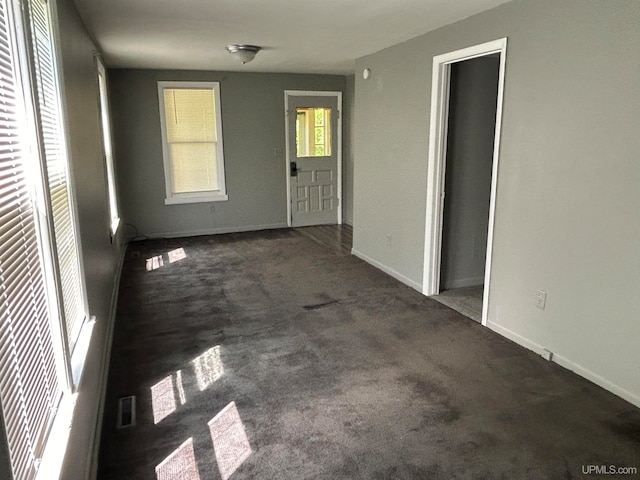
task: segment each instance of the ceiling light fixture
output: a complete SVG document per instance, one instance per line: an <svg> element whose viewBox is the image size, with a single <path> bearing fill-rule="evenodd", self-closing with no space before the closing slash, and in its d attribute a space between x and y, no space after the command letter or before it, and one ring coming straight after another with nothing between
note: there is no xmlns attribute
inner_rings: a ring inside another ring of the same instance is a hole
<svg viewBox="0 0 640 480"><path fill-rule="evenodd" d="M243 64L245 64L253 60L258 52L261 50L261 47L253 45L237 44L231 44L226 46L226 50L235 57Z"/></svg>

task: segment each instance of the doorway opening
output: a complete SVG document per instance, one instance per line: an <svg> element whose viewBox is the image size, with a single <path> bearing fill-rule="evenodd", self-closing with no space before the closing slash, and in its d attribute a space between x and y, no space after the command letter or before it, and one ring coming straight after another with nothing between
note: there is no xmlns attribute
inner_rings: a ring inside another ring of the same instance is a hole
<svg viewBox="0 0 640 480"><path fill-rule="evenodd" d="M321 91L289 91L285 92L286 175L287 197L287 219L289 227L335 224L342 224L341 198L342 194L342 122L341 116L342 102L342 93Z"/></svg>
<svg viewBox="0 0 640 480"><path fill-rule="evenodd" d="M487 321L489 300L493 228L494 220L506 49L506 38L435 57L433 63L431 124L429 154L423 292L484 325Z"/></svg>

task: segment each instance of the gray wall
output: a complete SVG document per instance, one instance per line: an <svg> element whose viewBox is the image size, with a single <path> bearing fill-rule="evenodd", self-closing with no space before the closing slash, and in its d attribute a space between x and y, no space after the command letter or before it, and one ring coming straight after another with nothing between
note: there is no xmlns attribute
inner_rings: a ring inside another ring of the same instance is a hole
<svg viewBox="0 0 640 480"><path fill-rule="evenodd" d="M451 68L448 137L446 165L441 270L441 289L483 285L484 278L489 208L499 69L499 57L481 57L453 64Z"/></svg>
<svg viewBox="0 0 640 480"><path fill-rule="evenodd" d="M353 136L355 128L355 75L346 76L346 82L345 93L343 98L344 112L343 129L344 133L343 144L343 200L342 204L343 212L343 222L353 226L353 185L354 171Z"/></svg>
<svg viewBox="0 0 640 480"><path fill-rule="evenodd" d="M70 157L72 166L79 218L80 233L90 313L96 318L83 378L79 388L62 479L83 479L88 471L93 449L94 436L99 419L99 407L101 402L104 360L108 341L108 332L112 317L111 304L116 272L121 261L121 239L117 237L113 245L110 241L110 221L108 209L106 177L100 131L97 75L93 54L95 48L71 0L58 0L58 10L63 77L63 83L66 95L66 113L68 122Z"/></svg>
<svg viewBox="0 0 640 480"><path fill-rule="evenodd" d="M640 405L640 351L636 345L640 334L640 296L634 293L640 283L640 214L640 136L638 132L640 113L636 87L640 84L640 62L636 61L640 47L640 3L636 0L594 1L517 0L361 59L357 60L355 154L357 170L354 186L354 251L417 288L422 285L424 245L426 184L432 56L508 36L501 152L497 183L497 198L489 308L489 327L536 351L544 347L555 353L554 360ZM546 310L533 306L537 288L548 291ZM367 82L359 74L365 66L373 71ZM386 245L385 236L392 231L394 240L391 247Z"/></svg>
<svg viewBox="0 0 640 480"><path fill-rule="evenodd" d="M7 439L6 434L2 409L2 405L0 405L0 478L8 480L13 478L10 459Z"/></svg>
<svg viewBox="0 0 640 480"><path fill-rule="evenodd" d="M345 76L339 76L182 71L110 70L114 126L115 150L123 214L125 221L136 226L140 234L155 236L183 235L279 227L286 226L286 190L284 90L318 90L345 91ZM173 205L165 206L165 188L157 84L161 80L221 81L221 100L227 192L230 200L224 202Z"/></svg>

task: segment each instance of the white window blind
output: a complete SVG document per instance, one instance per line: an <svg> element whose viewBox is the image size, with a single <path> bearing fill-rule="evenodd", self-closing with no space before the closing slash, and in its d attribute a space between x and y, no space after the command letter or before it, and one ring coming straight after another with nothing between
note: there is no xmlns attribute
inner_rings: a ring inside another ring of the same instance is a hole
<svg viewBox="0 0 640 480"><path fill-rule="evenodd" d="M0 392L13 471L15 479L28 480L35 476L36 460L40 455L48 428L60 397L60 388L57 380L45 278L32 195L33 190L28 173L34 162L39 161L29 153L29 131L26 127L23 94L17 76L15 39L10 4L5 0L0 0Z"/></svg>
<svg viewBox="0 0 640 480"><path fill-rule="evenodd" d="M164 92L167 141L170 149L172 184L174 193L185 193L218 190L216 151L215 103L213 90L195 89L167 89Z"/></svg>
<svg viewBox="0 0 640 480"><path fill-rule="evenodd" d="M62 113L57 75L54 39L52 32L48 2L41 0L29 0L29 12L39 113L38 118L45 159L50 199L52 209L56 256L60 278L69 351L72 352L86 315L84 292L79 260L79 251L75 228L70 188L68 163L64 132L62 125Z"/></svg>

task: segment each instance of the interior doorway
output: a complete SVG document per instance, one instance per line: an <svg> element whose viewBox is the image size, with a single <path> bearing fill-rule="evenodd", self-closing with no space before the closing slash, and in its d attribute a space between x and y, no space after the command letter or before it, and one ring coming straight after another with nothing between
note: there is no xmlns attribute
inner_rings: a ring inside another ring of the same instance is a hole
<svg viewBox="0 0 640 480"><path fill-rule="evenodd" d="M285 91L287 182L287 203L288 225L295 227L317 225L342 224L341 199L341 167L342 157L341 92L313 92Z"/></svg>
<svg viewBox="0 0 640 480"><path fill-rule="evenodd" d="M506 47L506 38L435 57L433 63L432 104L425 247L424 292L475 320L486 324L488 312L493 228L495 204Z"/></svg>

